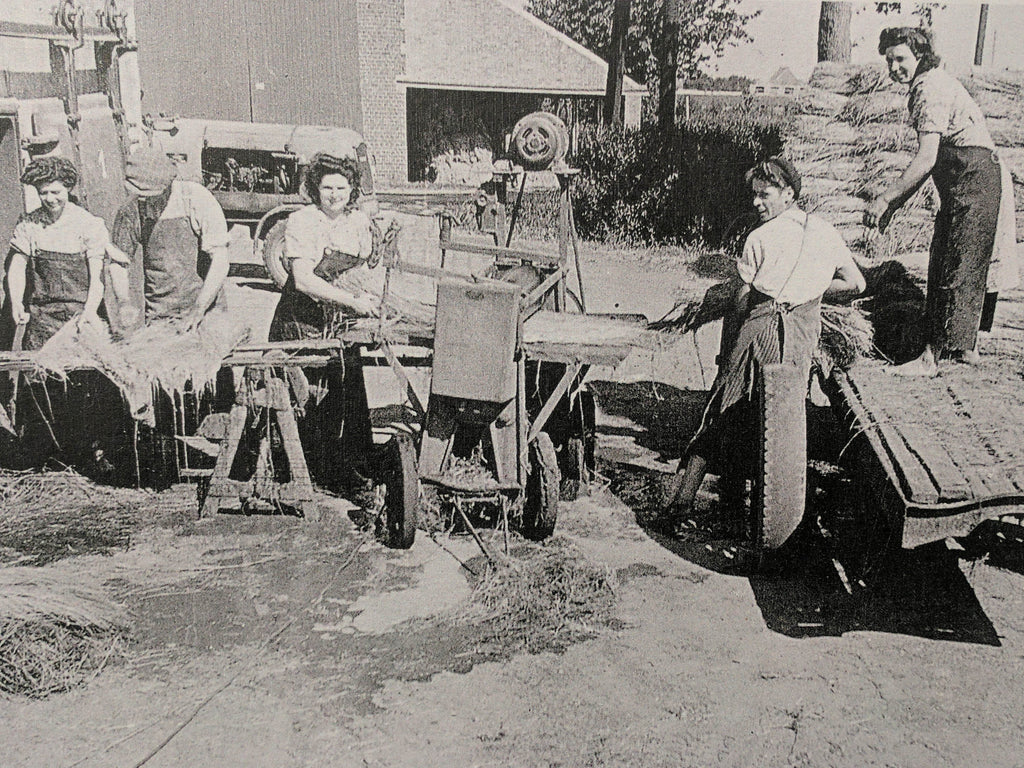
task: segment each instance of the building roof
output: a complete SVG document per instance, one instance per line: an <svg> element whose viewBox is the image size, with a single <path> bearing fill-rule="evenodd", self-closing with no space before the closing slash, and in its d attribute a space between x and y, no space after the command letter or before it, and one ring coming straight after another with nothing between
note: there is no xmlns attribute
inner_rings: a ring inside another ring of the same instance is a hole
<svg viewBox="0 0 1024 768"><path fill-rule="evenodd" d="M789 68L784 66L779 68L768 82L773 85L790 86L802 85L801 81L799 81Z"/></svg>
<svg viewBox="0 0 1024 768"><path fill-rule="evenodd" d="M603 59L507 0L406 0L406 72L400 83L417 87L603 96L606 87L607 65ZM627 77L622 85L625 93L647 93L644 87Z"/></svg>

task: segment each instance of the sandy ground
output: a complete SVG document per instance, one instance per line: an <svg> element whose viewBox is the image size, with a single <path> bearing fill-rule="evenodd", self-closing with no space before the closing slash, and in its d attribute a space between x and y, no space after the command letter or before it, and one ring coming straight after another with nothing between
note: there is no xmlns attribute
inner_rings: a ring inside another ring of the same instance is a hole
<svg viewBox="0 0 1024 768"><path fill-rule="evenodd" d="M602 403L599 440L602 474L589 496L563 505L557 532L616 574L616 625L559 652L514 653L487 642L478 628L456 619L471 589L462 561L478 554L471 540L420 537L409 552L390 551L352 526L345 501L323 497L321 521L223 515L197 522L190 517L190 488L174 488L183 513L140 531L127 552L64 559L51 568L99 577L133 613L135 642L127 656L75 691L43 700L0 699L0 765L29 767L112 766L157 766L409 766L737 766L1024 766L1024 591L1020 563L976 556L944 544L908 553L873 588L848 595L821 546L808 546L769 574L747 575L727 542L678 545L643 527L652 510L642 491L664 480L701 404L691 358L680 352L680 372L672 381L596 384ZM714 265L687 265L658 253L623 256L609 249L585 254L589 309L663 314L679 295L697 295L714 280Z"/></svg>

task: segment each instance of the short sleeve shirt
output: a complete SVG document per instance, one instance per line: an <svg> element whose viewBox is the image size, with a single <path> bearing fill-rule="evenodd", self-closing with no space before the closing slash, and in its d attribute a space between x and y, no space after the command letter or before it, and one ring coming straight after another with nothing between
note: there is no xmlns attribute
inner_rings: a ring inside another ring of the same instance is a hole
<svg viewBox="0 0 1024 768"><path fill-rule="evenodd" d="M796 306L822 297L840 267L849 266L856 267L852 254L840 234L831 224L816 216L809 216L798 208L792 207L756 229L749 235L737 263L737 269L742 280L757 290L781 303Z"/></svg>
<svg viewBox="0 0 1024 768"><path fill-rule="evenodd" d="M199 249L209 255L214 249L228 246L229 238L226 220L222 209L213 194L201 184L182 180L175 180L165 208L159 216L160 221L186 217L199 240ZM132 198L119 211L113 229L113 243L132 257L141 241L141 224L138 211L138 198Z"/></svg>
<svg viewBox="0 0 1024 768"><path fill-rule="evenodd" d="M309 205L292 213L287 219L284 240L284 257L289 260L294 259L308 260L315 265L320 263L326 249L337 251L350 255L366 258L370 256L372 249L371 223L369 218L358 208L330 219L317 205Z"/></svg>
<svg viewBox="0 0 1024 768"><path fill-rule="evenodd" d="M41 207L22 215L15 228L10 244L10 249L30 258L38 251L71 254L83 253L90 258L103 258L110 237L102 219L89 213L78 205L68 201L59 219L51 223L47 211Z"/></svg>
<svg viewBox="0 0 1024 768"><path fill-rule="evenodd" d="M943 144L955 147L966 147L973 146L994 149L994 144L989 132L981 109L958 80L943 69L935 68L916 77L911 85L908 106L912 125L918 133L939 133Z"/></svg>

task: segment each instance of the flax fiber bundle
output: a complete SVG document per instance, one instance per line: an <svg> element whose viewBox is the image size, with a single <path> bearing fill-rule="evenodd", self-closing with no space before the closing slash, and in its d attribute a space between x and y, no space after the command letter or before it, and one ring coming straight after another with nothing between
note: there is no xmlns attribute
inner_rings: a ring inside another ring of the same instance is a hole
<svg viewBox="0 0 1024 768"><path fill-rule="evenodd" d="M91 368L100 371L119 388L137 419L153 425L152 392L159 390L172 396L187 390L199 391L212 386L224 361L233 348L250 337L245 318L227 311L216 310L209 313L196 331L185 332L179 324L166 320L156 321L137 330L121 340L115 340L106 326L89 325L78 331L73 321L66 324L32 357L40 377L51 376L65 377L72 369Z"/></svg>
<svg viewBox="0 0 1024 768"><path fill-rule="evenodd" d="M70 689L98 671L123 644L128 619L122 607L112 602L96 587L83 582L80 576L59 576L42 569L30 567L0 567L0 692L38 697Z"/></svg>

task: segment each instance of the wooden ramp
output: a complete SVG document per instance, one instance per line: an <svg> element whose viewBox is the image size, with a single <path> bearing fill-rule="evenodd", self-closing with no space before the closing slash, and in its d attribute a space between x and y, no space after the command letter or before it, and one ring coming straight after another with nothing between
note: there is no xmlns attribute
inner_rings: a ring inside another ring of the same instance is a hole
<svg viewBox="0 0 1024 768"><path fill-rule="evenodd" d="M1024 513L1024 379L1005 362L944 368L942 374L934 379L895 376L879 361L862 361L847 372L833 375L839 400L851 430L852 441L868 445L874 454L874 466L860 467L867 472L883 471L890 486L887 505L898 501L904 508L903 542L906 547L967 532L982 519L1014 512Z"/></svg>

